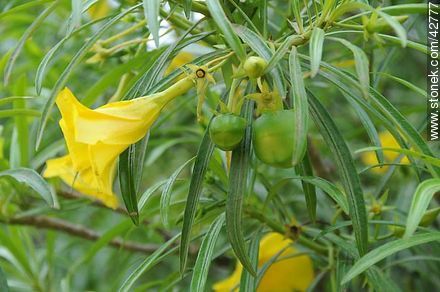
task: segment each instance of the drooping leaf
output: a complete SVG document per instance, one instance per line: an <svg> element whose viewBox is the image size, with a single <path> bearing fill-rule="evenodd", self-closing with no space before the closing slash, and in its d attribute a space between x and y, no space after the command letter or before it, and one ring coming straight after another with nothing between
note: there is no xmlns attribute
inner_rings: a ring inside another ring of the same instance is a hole
<svg viewBox="0 0 440 292"><path fill-rule="evenodd" d="M303 75L296 47L293 46L289 57L289 64L290 80L292 88L291 93L291 98L293 106L293 110L295 111L294 138L292 157L292 165L295 165L303 159L307 149L307 137L309 121L309 110L307 96L303 79Z"/></svg>
<svg viewBox="0 0 440 292"><path fill-rule="evenodd" d="M238 58L242 61L244 61L246 57L246 53L242 44L232 28L232 24L226 16L220 3L219 0L207 0L206 3L212 17L222 33L226 41L236 54Z"/></svg>
<svg viewBox="0 0 440 292"><path fill-rule="evenodd" d="M174 172L169 178L167 182L164 186L161 197L160 206L160 210L161 220L165 227L169 228L170 227L169 218L170 209L171 197L171 191L174 184L177 178L182 171L187 165L193 161L195 157L193 157L187 161L182 165L174 171Z"/></svg>
<svg viewBox="0 0 440 292"><path fill-rule="evenodd" d="M47 17L54 11L60 2L60 0L57 0L48 7L40 14L35 19L32 23L23 34L20 39L13 51L6 65L4 75L4 84L7 85L9 81L13 68L15 64L16 60L21 52L25 43L42 24Z"/></svg>
<svg viewBox="0 0 440 292"><path fill-rule="evenodd" d="M407 249L411 247L434 241L440 241L440 232L429 232L415 235L409 238L396 239L396 240L387 243L373 250L366 254L358 260L342 279L342 283L346 283L369 268L370 267L383 259L393 254L402 250Z"/></svg>
<svg viewBox="0 0 440 292"><path fill-rule="evenodd" d="M161 1L159 0L143 0L143 4L145 19L146 19L148 24L148 28L152 35L155 43L156 47L159 47L159 32L160 24L159 19L160 5Z"/></svg>
<svg viewBox="0 0 440 292"><path fill-rule="evenodd" d="M229 189L226 201L226 229L229 241L235 254L244 267L252 276L256 277L256 272L247 252L243 233L242 222L243 200L247 192L248 174L250 166L251 142L252 136L250 125L252 120L253 102L247 102L243 107L242 111L248 123L243 140L237 148L233 150L229 175Z"/></svg>
<svg viewBox="0 0 440 292"><path fill-rule="evenodd" d="M190 241L191 237L191 231L193 226L197 208L197 205L200 198L203 186L203 182L206 171L214 149L214 145L210 139L208 130L206 130L195 159L187 200L184 213L182 231L182 238L181 238L179 255L180 259L180 271L182 275L186 268Z"/></svg>
<svg viewBox="0 0 440 292"><path fill-rule="evenodd" d="M414 193L411 204L407 219L405 232L404 234L404 238L410 238L416 230L424 215L435 193L440 191L440 179L435 178L426 180L419 184Z"/></svg>
<svg viewBox="0 0 440 292"><path fill-rule="evenodd" d="M211 225L204 238L201 244L195 265L193 271L193 275L191 280L190 289L191 292L205 291L205 287L210 265L212 260L212 257L217 240L222 227L223 227L225 219L224 213L221 213L215 220Z"/></svg>
<svg viewBox="0 0 440 292"><path fill-rule="evenodd" d="M364 198L360 182L352 157L343 137L337 128L333 120L327 111L319 101L313 94L309 92L309 102L311 106L312 116L326 142L336 158L337 167L348 199L349 213L352 221L358 250L360 255L364 255L368 249L368 233L367 218Z"/></svg>
<svg viewBox="0 0 440 292"><path fill-rule="evenodd" d="M325 31L320 28L314 28L312 32L312 33L309 45L310 54L311 66L311 78L315 77L319 70L323 52L323 46L325 35Z"/></svg>
<svg viewBox="0 0 440 292"><path fill-rule="evenodd" d="M31 169L25 168L17 168L13 169L7 170L0 172L0 177L9 177L13 179L18 182L23 183L30 187L46 201L48 205L54 208L59 208L58 200L56 195L54 191L50 187L48 183L35 171Z"/></svg>

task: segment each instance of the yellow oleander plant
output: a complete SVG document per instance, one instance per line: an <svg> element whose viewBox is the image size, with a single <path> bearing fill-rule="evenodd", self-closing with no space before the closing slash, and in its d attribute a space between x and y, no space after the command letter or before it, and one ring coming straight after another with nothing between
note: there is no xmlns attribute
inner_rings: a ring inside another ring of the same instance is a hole
<svg viewBox="0 0 440 292"><path fill-rule="evenodd" d="M0 2L0 292L31 291L41 292L74 291L215 291L278 292L311 291L440 291L438 256L440 245L438 194L440 190L440 150L436 136L438 122L435 78L438 7L430 1L351 0L17 0Z"/></svg>

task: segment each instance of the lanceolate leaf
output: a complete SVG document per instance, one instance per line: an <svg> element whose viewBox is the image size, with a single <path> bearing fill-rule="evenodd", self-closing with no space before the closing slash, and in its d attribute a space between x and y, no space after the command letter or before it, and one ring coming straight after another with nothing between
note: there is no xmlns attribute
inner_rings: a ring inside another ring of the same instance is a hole
<svg viewBox="0 0 440 292"><path fill-rule="evenodd" d="M316 191L315 186L303 180L302 182L302 186L304 193L306 201L307 208L309 213L310 218L314 223L316 220L316 207L317 209ZM295 168L297 173L303 177L308 176L313 177L313 170L310 161L309 156L307 151L305 157Z"/></svg>
<svg viewBox="0 0 440 292"><path fill-rule="evenodd" d="M178 233L177 235L170 239L152 254L145 259L125 280L121 286L118 291L122 292L126 292L131 291L131 287L135 284L136 280L145 272L154 266L160 258L180 236Z"/></svg>
<svg viewBox="0 0 440 292"><path fill-rule="evenodd" d="M56 195L49 185L38 173L31 169L25 168L15 168L17 169L12 169L0 172L0 177L10 177L18 182L23 183L27 185L40 195L52 208L59 208L57 196Z"/></svg>
<svg viewBox="0 0 440 292"><path fill-rule="evenodd" d="M352 157L343 137L337 128L334 122L327 111L314 95L309 92L309 100L312 112L312 116L326 142L336 158L337 167L348 198L349 211L352 222L356 240L357 247L360 255L364 255L367 251L368 247L368 230L365 203L360 182Z"/></svg>
<svg viewBox="0 0 440 292"><path fill-rule="evenodd" d="M251 292L256 291L257 285L257 277L252 276L245 268L242 272L240 282L240 287L239 291L246 292ZM249 250L249 256L254 268L256 272L258 268L259 257L260 235L258 230L257 233L253 238L250 243Z"/></svg>
<svg viewBox="0 0 440 292"><path fill-rule="evenodd" d="M295 165L300 162L303 158L307 148L307 137L309 117L309 111L307 97L301 67L298 56L296 47L292 47L289 59L289 67L291 87L290 91L292 96L291 99L295 113L294 138L295 136L292 158L292 164Z"/></svg>
<svg viewBox="0 0 440 292"><path fill-rule="evenodd" d="M226 230L232 249L243 266L251 275L256 276L256 272L248 255L246 248L242 227L242 222L243 200L247 192L248 172L250 167L251 135L251 130L250 126L252 119L252 115L253 103L247 102L243 109L244 116L248 121L248 126L246 129L244 138L238 147L232 152L231 165L229 175L229 189L226 202Z"/></svg>
<svg viewBox="0 0 440 292"><path fill-rule="evenodd" d="M7 292L9 292L9 289L6 276L1 267L0 268L0 291Z"/></svg>
<svg viewBox="0 0 440 292"><path fill-rule="evenodd" d="M312 32L312 34L309 45L310 50L311 64L311 77L313 78L318 73L322 57L323 49L323 45L324 41L325 33L322 29L318 28L314 28Z"/></svg>
<svg viewBox="0 0 440 292"><path fill-rule="evenodd" d="M170 227L169 224L169 217L171 198L171 191L174 184L178 176L187 165L193 161L195 157L193 158L192 158L187 161L177 169L176 170L170 177L164 187L162 192L160 204L160 211L162 223L168 228Z"/></svg>
<svg viewBox="0 0 440 292"><path fill-rule="evenodd" d="M25 43L39 27L49 15L53 12L60 2L60 0L58 0L53 3L40 14L27 29L19 41L11 55L6 66L4 74L4 84L7 85L14 65L16 60L22 49Z"/></svg>
<svg viewBox="0 0 440 292"><path fill-rule="evenodd" d="M159 23L160 0L143 0L143 4L145 19L146 19L148 24L148 28L152 35L155 43L156 47L159 47L159 29L160 21Z"/></svg>
<svg viewBox="0 0 440 292"><path fill-rule="evenodd" d="M359 79L364 97L368 99L370 83L369 70L369 62L368 58L363 50L358 47L350 42L344 39L338 38L327 38L329 39L337 41L341 43L349 49L351 50L354 56L355 63L357 75Z"/></svg>
<svg viewBox="0 0 440 292"><path fill-rule="evenodd" d="M401 42L402 47L406 47L407 43L407 36L405 28L394 18L383 12L379 10L376 10L379 15L391 26L396 33L399 38Z"/></svg>
<svg viewBox="0 0 440 292"><path fill-rule="evenodd" d="M220 232L225 220L225 216L223 212L211 225L202 242L200 248L194 268L190 287L190 291L193 292L205 291L205 286L215 246Z"/></svg>
<svg viewBox="0 0 440 292"><path fill-rule="evenodd" d="M414 194L411 204L406 224L406 228L404 238L408 238L412 236L428 208L431 201L435 193L440 191L440 179L436 178L426 180L419 184Z"/></svg>
<svg viewBox="0 0 440 292"><path fill-rule="evenodd" d="M369 268L370 267L383 259L395 253L408 248L418 245L434 241L440 241L440 232L429 232L415 235L409 238L404 238L395 240L387 243L373 250L361 257L347 273L342 280L342 283L346 283Z"/></svg>
<svg viewBox="0 0 440 292"><path fill-rule="evenodd" d="M198 201L199 201L203 186L203 182L206 171L214 149L214 145L211 141L208 130L205 133L198 150L194 165L187 199L184 213L182 231L182 236L180 246L180 271L182 275L185 272L191 235L192 226L193 226L196 213Z"/></svg>
<svg viewBox="0 0 440 292"><path fill-rule="evenodd" d="M398 142L400 138L398 133L401 133L409 141L416 150L426 155L434 157L434 155L424 140L419 133L405 118L385 97L376 90L370 87L370 102L366 103L364 99L359 97L353 89L359 89L359 84L353 77L346 73L342 72L334 67L322 61L322 67L327 69L321 73L321 76L330 81L340 88L346 95L352 98L361 105L365 110L381 120L389 132L390 131ZM428 164L427 166L433 176L438 178L440 175L440 168L432 166ZM406 145L401 144L401 148L406 148ZM308 57L300 55L303 58L308 59ZM303 65L307 66L307 62L304 62Z"/></svg>
<svg viewBox="0 0 440 292"><path fill-rule="evenodd" d="M207 0L206 3L211 14L211 15L222 33L225 39L228 44L234 51L239 59L243 61L246 57L246 53L243 46L234 31L230 22L226 16L220 3L219 0Z"/></svg>
<svg viewBox="0 0 440 292"><path fill-rule="evenodd" d="M135 174L136 154L135 156L136 148L136 143L122 153L119 158L119 181L120 185L121 193L125 206L130 217L135 225L139 225L139 216L137 200L137 190L134 179L136 178Z"/></svg>

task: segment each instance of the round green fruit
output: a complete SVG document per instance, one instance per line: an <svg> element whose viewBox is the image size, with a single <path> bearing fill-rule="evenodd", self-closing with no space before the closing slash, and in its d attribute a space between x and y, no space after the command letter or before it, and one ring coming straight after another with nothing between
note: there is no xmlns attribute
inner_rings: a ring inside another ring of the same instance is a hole
<svg viewBox="0 0 440 292"><path fill-rule="evenodd" d="M240 143L244 136L245 130L247 123L245 119L241 117L231 114L222 114L215 117L212 121L210 125L209 132L211 139L217 147L225 151L229 151L234 149Z"/></svg>
<svg viewBox="0 0 440 292"><path fill-rule="evenodd" d="M243 66L244 71L248 77L253 78L257 78L262 76L267 66L267 62L263 59L259 57L252 56L252 57L247 58Z"/></svg>
<svg viewBox="0 0 440 292"><path fill-rule="evenodd" d="M281 111L267 112L263 113L253 124L253 143L256 156L263 162L269 165L282 168L288 168L292 167L293 144L294 140L294 127L295 115L293 111L289 110L279 110Z"/></svg>

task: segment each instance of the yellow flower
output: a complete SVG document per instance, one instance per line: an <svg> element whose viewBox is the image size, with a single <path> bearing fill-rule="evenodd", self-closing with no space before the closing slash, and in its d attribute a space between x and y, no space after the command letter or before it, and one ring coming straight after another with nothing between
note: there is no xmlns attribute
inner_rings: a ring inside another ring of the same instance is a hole
<svg viewBox="0 0 440 292"><path fill-rule="evenodd" d="M173 59L168 67L165 72L165 75L167 75L174 71L175 69L180 68L184 65L190 62L194 59L194 57L191 53L181 51L183 52L179 52Z"/></svg>
<svg viewBox="0 0 440 292"><path fill-rule="evenodd" d="M287 258L294 255L299 252L292 246L293 241L289 239L285 239L282 234L274 233L269 233L263 237L260 242L259 255L259 261L258 266L260 267L281 251L284 250L278 257L278 261L272 264L266 271L257 289L258 292L270 292L274 291L278 292L305 291L311 283L314 278L314 273L311 259L306 255L298 256ZM238 290L242 269L241 263L237 263L236 267L232 275L228 278L213 285L213 290L217 292L239 291Z"/></svg>
<svg viewBox="0 0 440 292"><path fill-rule="evenodd" d="M108 0L99 0L93 5L89 8L88 12L92 20L95 20L106 16L109 12L111 7L110 6L108 2Z"/></svg>
<svg viewBox="0 0 440 292"><path fill-rule="evenodd" d="M394 138L389 132L382 132L378 134L380 140L382 148L389 148L402 149L398 143ZM379 163L377 159L376 155L374 151L367 152L363 152L361 155L361 159L365 165L370 165L368 166L376 165ZM397 152L384 150L383 152L384 156L384 163L392 163L401 154ZM379 174L384 173L388 170L388 166L381 167L375 167L371 169L374 172ZM408 159L405 155L400 162L402 164L410 164Z"/></svg>
<svg viewBox="0 0 440 292"><path fill-rule="evenodd" d="M44 174L45 178L59 176L68 184L80 192L100 200L109 207L115 208L118 203L117 198L112 190L117 158L128 146L140 140L147 132L159 115L164 106L177 95L160 93L131 100L111 103L92 110L81 104L75 97L70 90L66 88L57 96L56 102L62 116L59 123L65 138L69 154L63 157L47 161L47 167Z"/></svg>

